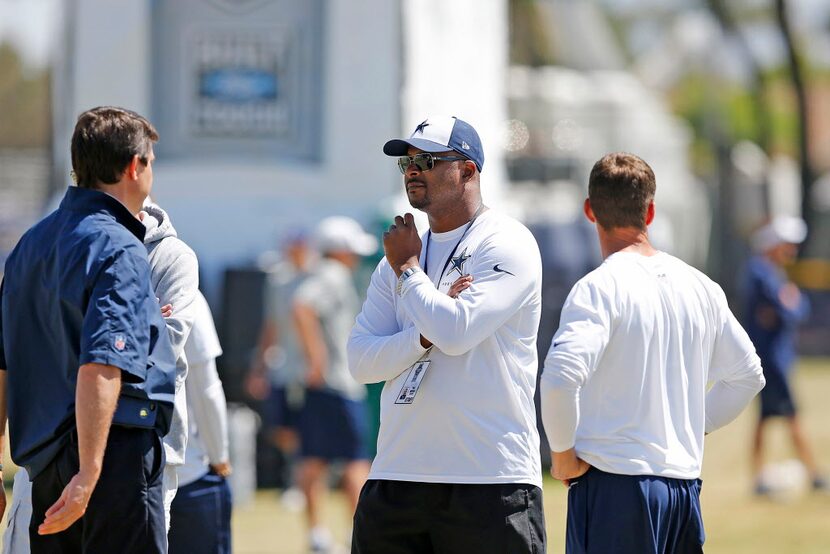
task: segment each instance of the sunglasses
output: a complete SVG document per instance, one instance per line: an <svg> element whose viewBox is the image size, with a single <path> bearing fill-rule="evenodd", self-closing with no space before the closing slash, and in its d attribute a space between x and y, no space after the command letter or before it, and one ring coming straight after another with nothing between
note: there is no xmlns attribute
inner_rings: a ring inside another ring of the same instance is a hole
<svg viewBox="0 0 830 554"><path fill-rule="evenodd" d="M466 160L469 158L458 156L435 156L430 153L419 153L413 156L403 156L398 158L397 163L402 174L405 174L409 166L413 164L421 171L427 171L433 169L436 161L459 161Z"/></svg>

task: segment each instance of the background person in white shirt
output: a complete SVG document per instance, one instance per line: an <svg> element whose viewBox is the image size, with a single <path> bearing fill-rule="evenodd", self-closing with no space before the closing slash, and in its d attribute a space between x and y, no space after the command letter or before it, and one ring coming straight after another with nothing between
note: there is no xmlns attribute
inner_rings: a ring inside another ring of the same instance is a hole
<svg viewBox="0 0 830 554"><path fill-rule="evenodd" d="M566 550L568 554L643 553L648 552L682 554L702 552L704 533L699 501L704 435L732 421L764 385L760 362L747 335L729 309L722 289L700 272L668 254L653 249L646 228L654 219L656 182L652 170L641 158L619 152L599 159L591 172L584 212L596 228L605 262L575 285L564 305L559 327L546 360L541 383L542 417L552 450L553 476L569 484Z"/></svg>
<svg viewBox="0 0 830 554"><path fill-rule="evenodd" d="M432 117L419 124L409 138L391 140L383 147L386 155L397 156L410 204L428 214L430 230L420 238L411 214L398 218L384 237L385 258L379 263L349 340L349 369L358 381L368 383L385 381L382 396L377 455L360 497L354 521L352 553L518 553L545 552L545 538L538 434L533 400L537 373L536 336L541 314L541 259L535 239L523 225L482 205L480 174L484 158L478 134L468 123L452 117Z"/></svg>
<svg viewBox="0 0 830 554"><path fill-rule="evenodd" d="M231 492L226 478L231 474L226 401L222 383L219 378L215 362L222 352L211 311L202 293L198 291L192 306L193 326L184 347L188 365L188 375L186 381L188 421L188 433L184 464L177 468L178 491L171 505L171 525L168 535L168 554L231 554Z"/></svg>

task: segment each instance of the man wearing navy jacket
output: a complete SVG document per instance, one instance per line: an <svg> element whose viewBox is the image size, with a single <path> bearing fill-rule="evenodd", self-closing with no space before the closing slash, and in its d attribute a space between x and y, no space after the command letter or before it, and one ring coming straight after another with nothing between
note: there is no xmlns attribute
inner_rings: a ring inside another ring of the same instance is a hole
<svg viewBox="0 0 830 554"><path fill-rule="evenodd" d="M72 139L72 163L78 187L69 187L59 208L27 231L7 260L1 296L0 337L0 418L5 419L7 398L12 460L28 470L33 486L33 513L29 530L32 552L108 552L163 553L166 549L161 477L164 461L161 437L168 432L172 411L176 362L150 281L150 269L143 241L145 228L135 217L152 188L153 143L159 138L153 126L139 114L118 108L100 107L80 114Z"/></svg>

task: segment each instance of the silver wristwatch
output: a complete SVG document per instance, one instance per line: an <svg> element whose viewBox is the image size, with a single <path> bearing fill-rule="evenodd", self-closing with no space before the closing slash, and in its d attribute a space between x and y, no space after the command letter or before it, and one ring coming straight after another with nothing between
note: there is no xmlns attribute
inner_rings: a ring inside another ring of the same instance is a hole
<svg viewBox="0 0 830 554"><path fill-rule="evenodd" d="M402 272L398 279L396 289L396 293L399 297L402 292L403 283L413 275L423 271L420 267L415 266L408 268Z"/></svg>

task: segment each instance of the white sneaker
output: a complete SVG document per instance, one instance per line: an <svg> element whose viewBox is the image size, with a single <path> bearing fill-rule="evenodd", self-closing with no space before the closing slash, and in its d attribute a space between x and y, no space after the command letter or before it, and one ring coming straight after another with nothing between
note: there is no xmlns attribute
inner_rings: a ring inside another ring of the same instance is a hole
<svg viewBox="0 0 830 554"><path fill-rule="evenodd" d="M330 531L323 527L314 527L309 534L309 538L310 552L315 553L331 553L333 542Z"/></svg>
<svg viewBox="0 0 830 554"><path fill-rule="evenodd" d="M292 488L285 489L280 496L280 505L288 511L292 513L298 513L303 511L306 506L306 499L304 494L297 487L290 487Z"/></svg>

